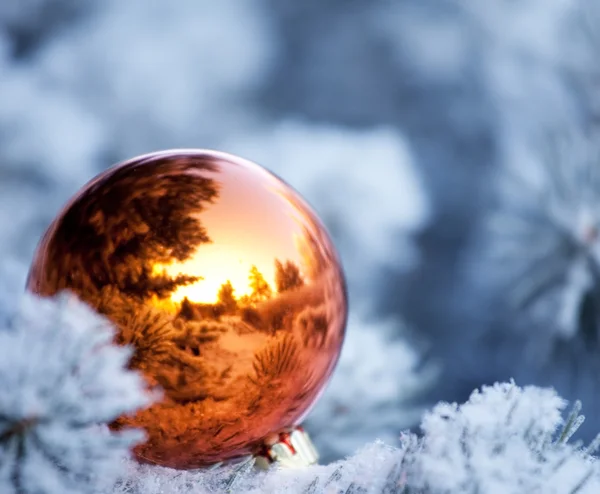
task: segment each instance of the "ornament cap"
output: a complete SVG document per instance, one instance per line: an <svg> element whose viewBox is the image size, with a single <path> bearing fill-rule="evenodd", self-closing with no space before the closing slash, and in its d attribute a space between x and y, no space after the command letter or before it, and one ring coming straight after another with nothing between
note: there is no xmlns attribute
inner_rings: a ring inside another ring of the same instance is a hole
<svg viewBox="0 0 600 494"><path fill-rule="evenodd" d="M284 430L278 434L278 440L275 442L269 441L257 456L255 466L264 469L268 468L274 464L281 467L292 468L303 467L313 465L318 462L319 456L317 451L309 436L301 426L298 426Z"/></svg>

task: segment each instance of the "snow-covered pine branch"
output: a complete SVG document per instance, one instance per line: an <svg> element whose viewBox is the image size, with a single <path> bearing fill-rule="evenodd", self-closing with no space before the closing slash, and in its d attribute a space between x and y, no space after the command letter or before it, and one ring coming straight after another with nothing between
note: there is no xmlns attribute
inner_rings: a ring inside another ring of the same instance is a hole
<svg viewBox="0 0 600 494"><path fill-rule="evenodd" d="M310 494L329 493L436 494L593 494L600 490L600 467L591 455L598 444L597 440L587 448L567 442L582 420L577 403L572 414L563 415L566 404L553 390L534 387L521 388L511 382L486 387L474 392L464 405L440 403L422 421L422 435L404 434L397 448L377 442L366 446L350 458L330 465L291 470L287 469L274 469L265 473L255 471L250 463L206 471L179 472L158 467L131 465L129 473L110 494L194 494L222 492L259 494L284 492Z"/></svg>
<svg viewBox="0 0 600 494"><path fill-rule="evenodd" d="M439 404L424 419L422 425L423 439L410 441L406 456L411 459L408 484L420 492L440 494L453 493L470 494L481 493L526 494L541 493L548 494L592 493L600 490L600 468L591 455L597 446L597 440L584 449L577 443L570 445L567 441L584 419L578 413L580 405L576 404L574 411L565 418L561 415L567 403L552 390L530 386L521 388L512 383L502 383L474 392L464 405Z"/></svg>
<svg viewBox="0 0 600 494"><path fill-rule="evenodd" d="M481 234L486 250L478 243L467 258L476 284L492 285L495 290L508 294L511 308L525 309L529 318L517 313L516 326L521 320L528 332L535 323L553 331L542 331L551 348L554 335L567 340L578 334L596 341L598 336L600 289L600 238L598 230L600 223L598 121L600 98L597 58L600 51L600 39L597 28L600 12L597 2L552 0L548 1L529 0L522 2L492 2L488 7L472 1L464 4L465 14L489 41L488 56L484 57L482 67L498 117L499 175L492 175L492 183L500 185L497 204ZM510 18L519 28L507 33L505 27ZM482 250L488 252L482 262L473 262Z"/></svg>
<svg viewBox="0 0 600 494"><path fill-rule="evenodd" d="M556 334L568 339L578 333L596 339L600 321L600 315L597 310L600 299L600 186L600 150L596 143L597 137L553 135L544 138L534 150L521 148L507 167L501 171L499 204L489 218L485 242L489 255L487 264L488 282L502 284L513 308L524 309L529 315L529 319L554 329Z"/></svg>
<svg viewBox="0 0 600 494"><path fill-rule="evenodd" d="M5 494L82 494L95 492L103 486L113 485L131 446L144 438L140 431L111 432L105 425L124 413L130 413L150 402L140 375L125 369L131 353L130 349L112 345L113 329L108 321L71 296L64 295L54 299L41 299L32 295L25 295L17 309L0 328L0 493Z"/></svg>

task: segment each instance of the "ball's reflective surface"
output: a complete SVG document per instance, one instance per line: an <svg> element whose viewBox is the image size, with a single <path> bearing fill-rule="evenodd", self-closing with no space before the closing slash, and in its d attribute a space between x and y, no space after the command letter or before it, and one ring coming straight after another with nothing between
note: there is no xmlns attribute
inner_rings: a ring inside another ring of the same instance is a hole
<svg viewBox="0 0 600 494"><path fill-rule="evenodd" d="M177 150L142 156L109 169L84 187L59 214L42 239L30 271L28 289L47 297L67 288L116 324L119 344L131 344L135 350L130 367L141 370L150 385L164 389L164 400L132 417L121 417L114 427L137 426L145 428L149 440L134 451L141 460L176 468L193 468L255 452L267 434L300 421L318 397L335 366L343 340L347 311L345 284L338 258L327 232L305 202L286 184L254 163L227 154L201 150Z"/></svg>

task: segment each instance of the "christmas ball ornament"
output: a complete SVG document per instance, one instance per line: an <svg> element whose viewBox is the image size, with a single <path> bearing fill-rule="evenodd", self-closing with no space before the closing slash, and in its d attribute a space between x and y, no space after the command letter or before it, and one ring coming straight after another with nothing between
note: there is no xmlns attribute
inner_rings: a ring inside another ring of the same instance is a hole
<svg viewBox="0 0 600 494"><path fill-rule="evenodd" d="M225 153L203 150L174 150L140 156L109 169L87 184L61 211L40 242L29 274L28 289L46 297L68 289L114 323L117 329L117 343L131 345L134 351L130 366L142 372L151 388L162 389L162 400L132 416L121 416L112 427L136 426L145 429L148 439L133 452L143 461L175 468L194 468L260 452L267 458L296 455L300 450L313 454L304 444L305 433L297 426L318 398L337 363L344 335L347 312L345 282L338 257L324 226L298 194L280 179L253 163Z"/></svg>

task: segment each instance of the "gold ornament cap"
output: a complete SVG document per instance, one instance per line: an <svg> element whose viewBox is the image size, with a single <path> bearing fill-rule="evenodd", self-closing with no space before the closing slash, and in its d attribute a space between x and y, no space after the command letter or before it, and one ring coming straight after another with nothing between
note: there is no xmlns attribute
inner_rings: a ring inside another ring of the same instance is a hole
<svg viewBox="0 0 600 494"><path fill-rule="evenodd" d="M264 448L256 457L256 466L265 470L274 464L281 467L295 468L313 465L318 462L319 456L317 451L308 434L300 425L296 427L287 429L266 439Z"/></svg>

